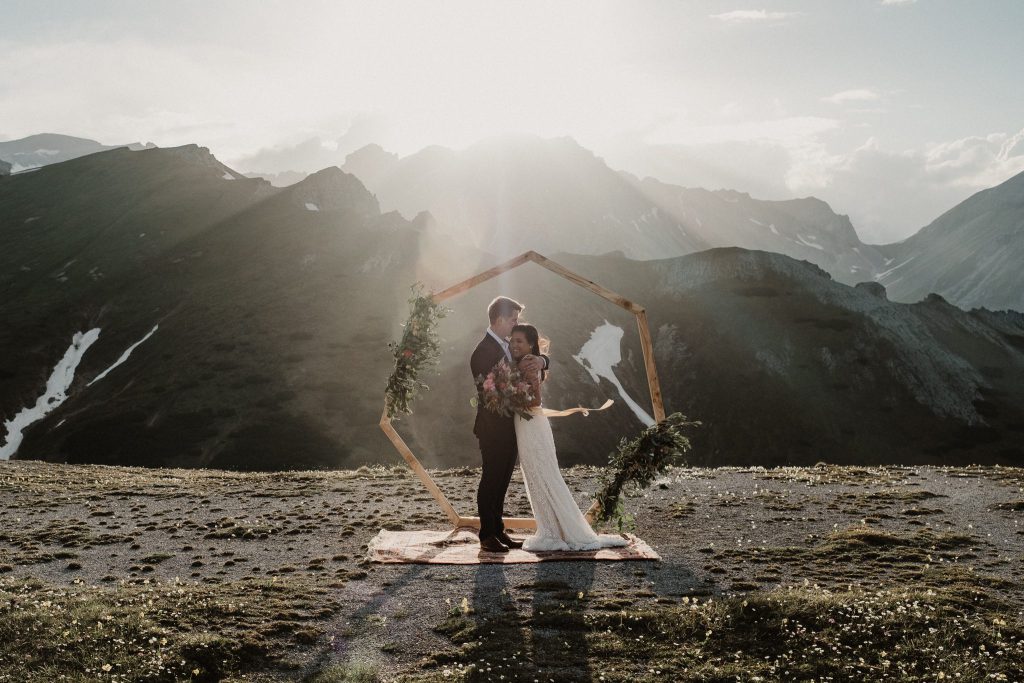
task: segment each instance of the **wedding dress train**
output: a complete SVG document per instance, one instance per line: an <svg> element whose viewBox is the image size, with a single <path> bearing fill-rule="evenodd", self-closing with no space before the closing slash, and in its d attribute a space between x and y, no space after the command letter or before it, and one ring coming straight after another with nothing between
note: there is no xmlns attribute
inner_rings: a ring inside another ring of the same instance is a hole
<svg viewBox="0 0 1024 683"><path fill-rule="evenodd" d="M526 490L537 524L537 532L525 539L523 549L530 551L596 550L601 548L626 546L628 542L624 537L612 535L599 535L595 533L580 510L563 478L558 465L554 440L548 418L536 407L530 420L515 416L515 426L519 457Z"/></svg>

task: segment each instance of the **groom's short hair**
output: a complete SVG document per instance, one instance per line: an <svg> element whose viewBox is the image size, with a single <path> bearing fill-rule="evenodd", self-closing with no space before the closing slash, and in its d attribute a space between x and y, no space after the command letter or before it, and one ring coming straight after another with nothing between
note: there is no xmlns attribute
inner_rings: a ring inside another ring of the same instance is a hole
<svg viewBox="0 0 1024 683"><path fill-rule="evenodd" d="M500 296L491 301L488 307L488 315L490 323L494 323L499 317L508 318L515 312L521 312L526 307L515 300L507 297Z"/></svg>

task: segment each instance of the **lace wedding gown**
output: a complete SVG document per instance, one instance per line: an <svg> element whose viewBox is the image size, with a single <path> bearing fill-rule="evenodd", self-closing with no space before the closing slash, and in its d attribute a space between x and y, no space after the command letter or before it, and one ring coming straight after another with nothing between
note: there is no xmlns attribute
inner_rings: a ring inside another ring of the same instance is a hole
<svg viewBox="0 0 1024 683"><path fill-rule="evenodd" d="M595 533L580 510L563 478L558 465L554 440L549 421L538 406L532 409L532 419L526 420L517 415L514 419L520 465L526 490L537 524L537 532L525 539L523 549L530 551L596 550L600 548L625 546L629 543L624 537L613 535L599 535ZM535 395L539 396L539 381L535 386Z"/></svg>

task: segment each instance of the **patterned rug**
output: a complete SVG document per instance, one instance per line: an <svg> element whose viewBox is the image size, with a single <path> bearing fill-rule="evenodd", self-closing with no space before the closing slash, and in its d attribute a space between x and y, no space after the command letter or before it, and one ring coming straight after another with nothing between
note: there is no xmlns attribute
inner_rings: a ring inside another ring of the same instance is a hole
<svg viewBox="0 0 1024 683"><path fill-rule="evenodd" d="M530 563L553 561L606 560L613 561L636 560L661 560L660 556L643 540L631 534L622 535L631 542L626 546L587 551L531 552L513 548L507 553L491 553L480 549L476 529L459 528L444 531L430 530L404 531L390 531L382 529L369 543L369 560L381 563L433 563L437 564ZM523 540L525 535L512 532L512 539Z"/></svg>

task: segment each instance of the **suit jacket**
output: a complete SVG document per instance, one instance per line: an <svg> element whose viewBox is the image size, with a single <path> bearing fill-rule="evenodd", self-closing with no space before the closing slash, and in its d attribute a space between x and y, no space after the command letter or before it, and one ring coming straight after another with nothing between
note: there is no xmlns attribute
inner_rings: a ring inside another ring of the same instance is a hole
<svg viewBox="0 0 1024 683"><path fill-rule="evenodd" d="M514 439L514 422L512 417L506 417L488 410L481 402L477 408L477 413L474 425L474 433L480 440L495 440ZM506 358L503 349L491 335L485 333L484 337L478 344L471 357L470 368L479 394L482 390L478 377L487 375L501 360Z"/></svg>

